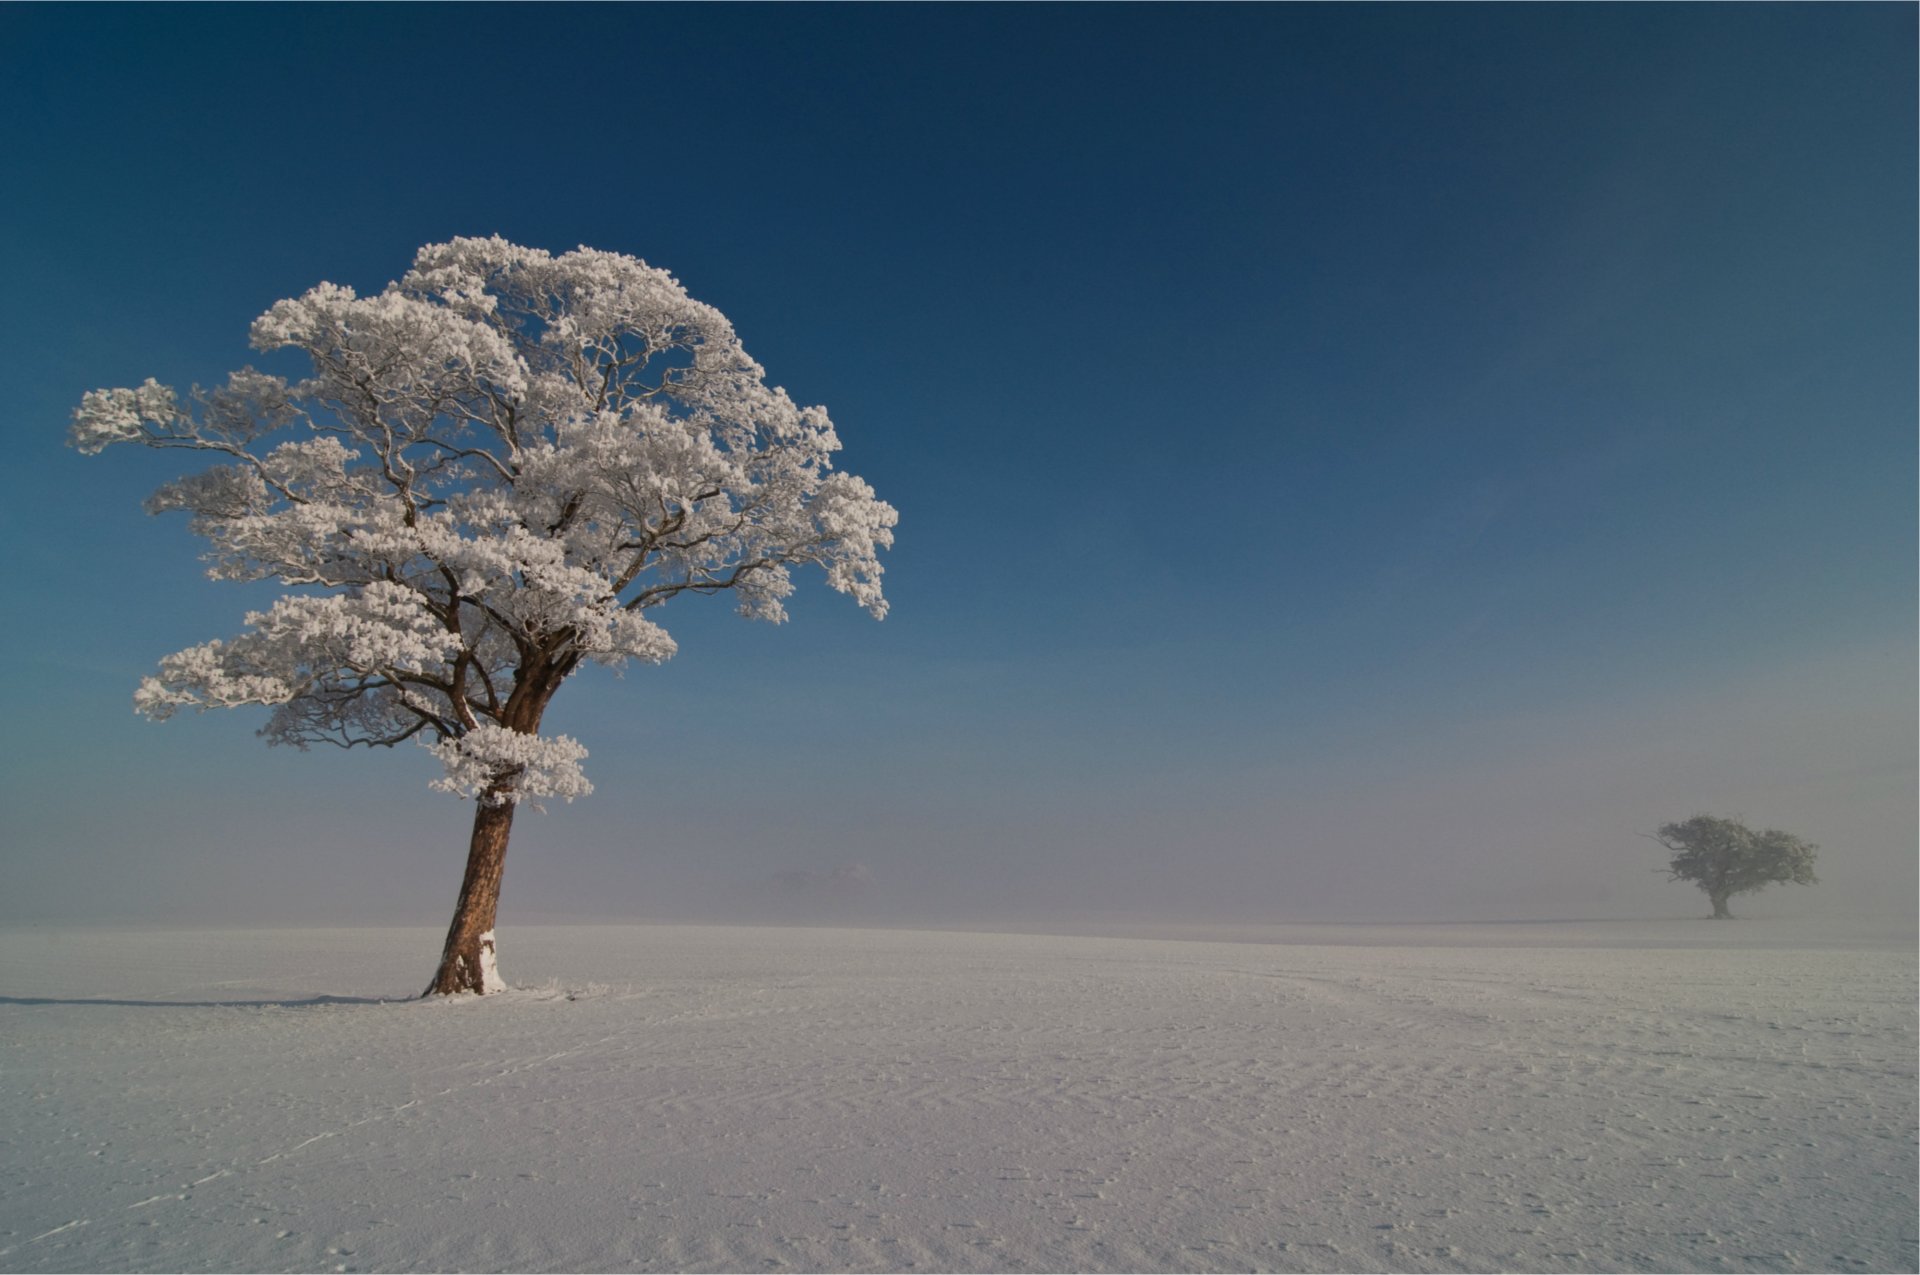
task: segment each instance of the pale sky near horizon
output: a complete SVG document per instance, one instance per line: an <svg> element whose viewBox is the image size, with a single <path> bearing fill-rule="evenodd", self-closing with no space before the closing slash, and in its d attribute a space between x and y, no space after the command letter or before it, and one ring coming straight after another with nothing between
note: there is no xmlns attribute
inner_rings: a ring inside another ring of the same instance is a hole
<svg viewBox="0 0 1920 1275"><path fill-rule="evenodd" d="M72 406L101 385L210 382L251 361L249 321L322 279L377 290L426 242L491 232L557 252L581 243L647 258L728 315L774 382L833 413L851 469L902 511L883 624L804 578L787 626L748 625L713 598L662 613L682 650L667 666L582 676L548 718L587 746L595 795L517 822L501 917L968 921L1092 914L1239 921L1687 916L1705 907L1637 833L1704 811L1789 829L1822 845L1821 885L1743 899L1748 914L1916 912L1916 15L1912 6L1280 6L0 7L0 234L12 452L0 482L13 599L0 653L18 688L0 783L0 922L445 922L458 885L469 811L425 787L437 767L423 753L302 755L263 747L248 712L142 721L130 693L161 656L238 628L273 591L209 583L181 521L142 515L140 497L181 471L177 456L63 447Z"/></svg>

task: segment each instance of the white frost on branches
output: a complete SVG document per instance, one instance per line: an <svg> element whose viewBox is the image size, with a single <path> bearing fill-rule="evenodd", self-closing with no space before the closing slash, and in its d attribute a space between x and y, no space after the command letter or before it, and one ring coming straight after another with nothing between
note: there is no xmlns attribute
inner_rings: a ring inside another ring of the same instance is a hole
<svg viewBox="0 0 1920 1275"><path fill-rule="evenodd" d="M863 480L831 469L840 442L824 408L802 408L766 380L720 312L693 300L673 277L629 256L583 249L555 256L491 237L426 246L405 278L369 298L330 283L274 305L251 328L255 348L304 352L313 374L297 383L245 368L219 387L181 395L157 382L87 393L73 416L70 443L87 454L121 442L207 453L213 464L160 487L146 508L187 512L216 579L275 580L298 591L246 619L247 632L170 655L135 694L137 710L160 719L184 707L274 706L265 734L275 743L390 746L411 738L427 743L447 768L439 789L501 801L587 793L578 743L537 733L548 700L581 662L665 661L676 645L649 613L683 593L733 592L744 616L780 622L795 568L812 566L877 618L886 615L878 553L890 545L897 514Z"/></svg>
<svg viewBox="0 0 1920 1275"><path fill-rule="evenodd" d="M378 677L381 670L416 673L441 666L459 655L459 642L408 589L386 582L374 582L351 595L301 595L282 598L267 612L246 615L251 632L229 643L216 640L162 659L160 678L145 678L135 698L138 710L160 720L180 707L235 707L248 704L280 704L310 691L327 678L345 672L362 677Z"/></svg>
<svg viewBox="0 0 1920 1275"><path fill-rule="evenodd" d="M430 785L436 790L497 803L552 797L570 801L593 791L579 764L587 755L587 750L568 736L540 737L485 723L464 735L427 746L444 765L447 774Z"/></svg>

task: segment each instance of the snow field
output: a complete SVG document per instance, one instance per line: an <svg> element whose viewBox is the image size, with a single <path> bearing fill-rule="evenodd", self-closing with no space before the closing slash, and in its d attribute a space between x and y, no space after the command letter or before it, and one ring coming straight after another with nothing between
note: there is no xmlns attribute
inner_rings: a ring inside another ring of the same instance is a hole
<svg viewBox="0 0 1920 1275"><path fill-rule="evenodd" d="M430 974L438 936L411 930L246 932L0 931L0 1270L1915 1270L1916 972L1912 946L1692 946L1702 933L1766 936L1765 922L1670 922L1623 931L1597 922L1563 927L1564 946L1502 946L1503 928L1449 929L1451 945L1248 943L927 932L683 927L505 928L501 964L514 992L446 1003L406 1000Z"/></svg>

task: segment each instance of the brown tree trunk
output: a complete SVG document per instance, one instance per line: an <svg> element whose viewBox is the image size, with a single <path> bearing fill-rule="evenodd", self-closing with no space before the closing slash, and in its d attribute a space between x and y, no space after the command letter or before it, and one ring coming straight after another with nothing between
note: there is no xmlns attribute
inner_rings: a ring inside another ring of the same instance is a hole
<svg viewBox="0 0 1920 1275"><path fill-rule="evenodd" d="M423 996L472 993L483 995L506 989L497 969L494 931L504 863L515 807L510 799L517 772L498 775L477 800L465 877L438 971ZM548 702L579 660L577 654L557 661L545 656L529 660L518 671L499 724L530 736L537 733Z"/></svg>
<svg viewBox="0 0 1920 1275"><path fill-rule="evenodd" d="M1728 895L1724 893L1711 893L1710 897L1713 907L1712 919L1731 919L1731 914L1728 908Z"/></svg>
<svg viewBox="0 0 1920 1275"><path fill-rule="evenodd" d="M495 961L494 930L504 862L515 806L492 789L479 797L470 840L470 850L459 901L446 940L442 960L433 981L423 995L483 994L504 989Z"/></svg>

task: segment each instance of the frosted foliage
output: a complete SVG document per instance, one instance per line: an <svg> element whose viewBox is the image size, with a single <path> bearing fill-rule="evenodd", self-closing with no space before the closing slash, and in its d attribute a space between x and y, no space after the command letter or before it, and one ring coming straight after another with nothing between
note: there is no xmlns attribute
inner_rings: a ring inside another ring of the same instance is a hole
<svg viewBox="0 0 1920 1275"><path fill-rule="evenodd" d="M163 659L159 678L146 678L136 696L136 707L151 716L163 719L180 706L233 707L245 704L278 704L308 692L319 683L342 672L378 679L386 669L400 674L438 667L457 657L461 644L410 591L393 583L375 582L350 595L294 596L281 599L266 613L251 613L245 618L252 631L229 643L217 640Z"/></svg>
<svg viewBox="0 0 1920 1275"><path fill-rule="evenodd" d="M879 553L891 545L896 513L861 479L832 470L839 440L824 408L797 406L746 353L724 315L690 298L673 277L634 258L584 248L557 256L494 239L462 239L421 249L409 274L372 297L329 283L274 305L251 326L254 347L305 354L312 374L296 382L244 368L219 388L179 393L157 382L87 393L72 418L70 443L87 454L119 442L205 453L211 463L157 489L146 508L187 513L216 579L275 580L298 591L246 619L246 632L168 656L135 694L138 711L161 718L181 709L270 704L269 740L298 746L427 743L447 766L441 789L500 800L585 794L578 744L537 734L547 700L583 660L664 662L676 650L657 609L683 593L731 592L746 617L783 621L795 569L810 567L876 617L886 614Z"/></svg>
<svg viewBox="0 0 1920 1275"><path fill-rule="evenodd" d="M457 738L450 738L428 747L445 765L446 775L431 785L438 790L465 797L479 797L495 804L555 796L570 801L593 791L579 764L587 755L586 749L567 736L540 737L485 723Z"/></svg>

